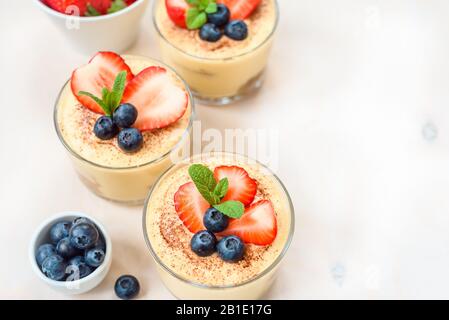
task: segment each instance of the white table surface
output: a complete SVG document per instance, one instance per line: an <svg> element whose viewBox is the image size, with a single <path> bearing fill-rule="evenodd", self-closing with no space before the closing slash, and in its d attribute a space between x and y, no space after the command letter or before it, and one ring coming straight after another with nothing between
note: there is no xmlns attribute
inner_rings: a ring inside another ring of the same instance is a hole
<svg viewBox="0 0 449 320"><path fill-rule="evenodd" d="M198 114L204 128L268 128L279 130L281 143L279 152L280 166L278 173L291 193L297 213L296 235L277 281L267 298L281 299L302 298L449 298L449 90L449 2L445 0L280 0L282 17L264 89L255 97L226 108L198 106ZM132 273L140 279L143 299L173 299L160 281L143 239L141 221L142 209L125 207L99 199L88 191L76 177L69 160L54 131L52 118L53 104L61 86L74 68L85 63L89 57L74 52L44 14L28 1L0 1L0 67L1 112L0 117L0 207L1 211L0 298L85 299L114 299L113 282L122 273ZM92 214L107 226L114 242L113 266L105 281L90 293L76 297L64 296L47 287L32 272L27 255L30 237L36 226L49 215L66 210L78 210ZM149 7L138 42L128 53L159 57L155 44Z"/></svg>

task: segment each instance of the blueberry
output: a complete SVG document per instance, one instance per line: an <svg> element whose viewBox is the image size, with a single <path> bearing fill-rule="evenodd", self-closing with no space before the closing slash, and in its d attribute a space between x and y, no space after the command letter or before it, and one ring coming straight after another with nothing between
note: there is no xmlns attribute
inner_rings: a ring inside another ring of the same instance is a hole
<svg viewBox="0 0 449 320"><path fill-rule="evenodd" d="M131 299L138 295L138 294L140 290L140 285L138 281L134 276L128 275L123 275L118 278L115 284L115 285L114 289L116 294L119 298L124 299L126 300Z"/></svg>
<svg viewBox="0 0 449 320"><path fill-rule="evenodd" d="M51 227L50 232L50 237L51 241L55 246L62 239L68 237L71 226L71 223L68 221L63 221L55 224Z"/></svg>
<svg viewBox="0 0 449 320"><path fill-rule="evenodd" d="M198 256L203 257L209 256L213 254L215 252L217 240L214 234L208 231L201 231L197 233L196 233L191 240L191 247L192 251L196 253Z"/></svg>
<svg viewBox="0 0 449 320"><path fill-rule="evenodd" d="M105 254L103 250L98 248L94 248L87 250L85 253L85 262L89 265L93 267L98 267L103 263L105 256Z"/></svg>
<svg viewBox="0 0 449 320"><path fill-rule="evenodd" d="M90 223L83 222L77 224L71 228L70 233L70 241L73 246L79 249L83 250L87 248L91 247L97 242L99 235L98 231L94 225Z"/></svg>
<svg viewBox="0 0 449 320"><path fill-rule="evenodd" d="M86 264L85 260L83 256L76 256L69 260L67 267L67 270L69 274L69 278L73 281L84 278L90 274L94 271L94 268L93 268L87 264Z"/></svg>
<svg viewBox="0 0 449 320"><path fill-rule="evenodd" d="M125 152L135 152L142 148L143 142L143 137L140 131L134 128L126 128L121 131L118 136L118 144L121 149Z"/></svg>
<svg viewBox="0 0 449 320"><path fill-rule="evenodd" d="M220 240L217 245L217 250L220 257L225 261L232 262L236 262L242 259L244 254L244 243L239 237L235 236L229 236Z"/></svg>
<svg viewBox="0 0 449 320"><path fill-rule="evenodd" d="M115 110L113 114L113 120L116 125L120 128L128 128L132 126L135 122L137 118L138 114L138 112L136 108L131 104L126 103L118 106Z"/></svg>
<svg viewBox="0 0 449 320"><path fill-rule="evenodd" d="M206 212L203 219L203 223L207 230L213 233L218 233L224 231L228 226L229 222L229 218L215 208L209 208Z"/></svg>
<svg viewBox="0 0 449 320"><path fill-rule="evenodd" d="M210 23L205 23L201 28L199 34L200 38L205 41L212 42L216 42L221 39L221 38L223 34L221 30L216 26L215 25Z"/></svg>
<svg viewBox="0 0 449 320"><path fill-rule="evenodd" d="M207 21L219 27L225 26L229 21L230 17L230 11L226 5L222 4L217 4L217 12L210 14L207 15Z"/></svg>
<svg viewBox="0 0 449 320"><path fill-rule="evenodd" d="M85 217L78 217L73 220L72 225L73 226L79 223L84 222L90 223L93 224L93 222L89 219Z"/></svg>
<svg viewBox="0 0 449 320"><path fill-rule="evenodd" d="M80 254L79 250L71 244L70 238L68 237L62 239L57 243L56 250L57 254L64 258L68 259L77 255Z"/></svg>
<svg viewBox="0 0 449 320"><path fill-rule="evenodd" d="M234 40L240 41L246 39L248 35L248 30L247 26L245 22L241 20L234 20L227 24L224 31L225 35Z"/></svg>
<svg viewBox="0 0 449 320"><path fill-rule="evenodd" d="M40 246L39 247L36 253L36 261L40 267L41 267L44 260L48 257L52 255L56 255L56 249L54 245L50 244L44 244Z"/></svg>
<svg viewBox="0 0 449 320"><path fill-rule="evenodd" d="M97 241L94 245L93 247L99 249L101 249L105 254L106 252L106 244L105 240L101 234L99 234L99 237Z"/></svg>
<svg viewBox="0 0 449 320"><path fill-rule="evenodd" d="M111 117L107 116L101 116L96 122L94 126L94 133L99 139L104 140L109 140L113 138L118 134L119 130L118 128L113 121Z"/></svg>
<svg viewBox="0 0 449 320"><path fill-rule="evenodd" d="M60 281L64 279L66 275L66 270L67 264L61 256L57 255L53 255L48 257L43 261L42 268L42 272L49 278L53 280Z"/></svg>

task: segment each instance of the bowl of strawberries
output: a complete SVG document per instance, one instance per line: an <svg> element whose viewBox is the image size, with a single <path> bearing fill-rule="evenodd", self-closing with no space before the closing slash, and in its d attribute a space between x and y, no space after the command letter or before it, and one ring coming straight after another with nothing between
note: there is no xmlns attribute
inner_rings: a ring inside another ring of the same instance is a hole
<svg viewBox="0 0 449 320"><path fill-rule="evenodd" d="M48 15L53 22L65 35L76 50L88 54L101 50L115 51L120 53L130 47L136 41L139 31L140 23L147 7L148 0L34 0L37 6Z"/></svg>

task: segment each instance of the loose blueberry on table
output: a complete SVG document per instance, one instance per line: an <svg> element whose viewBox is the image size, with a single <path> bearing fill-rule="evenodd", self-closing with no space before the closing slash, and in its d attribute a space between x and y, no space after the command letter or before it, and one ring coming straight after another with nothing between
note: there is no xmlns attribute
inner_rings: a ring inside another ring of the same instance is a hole
<svg viewBox="0 0 449 320"><path fill-rule="evenodd" d="M245 40L248 36L248 27L244 20L251 16L260 4L262 0L169 0L165 0L166 8L169 17L178 27L191 30L199 30L199 37L203 40L209 42L216 42L220 40L224 34L229 38L236 41L240 41Z"/></svg>
<svg viewBox="0 0 449 320"><path fill-rule="evenodd" d="M73 281L84 278L93 272L104 262L106 247L104 238L94 223L85 217L78 217L71 222L67 221L58 222L51 226L48 237L52 243L46 243L39 246L35 255L36 261L43 273L50 279L57 281ZM53 243L58 240L56 246Z"/></svg>
<svg viewBox="0 0 449 320"><path fill-rule="evenodd" d="M218 166L213 171L201 164L195 164L189 167L189 174L192 181L182 185L174 195L175 209L179 217L188 230L194 234L190 244L191 250L200 257L208 257L217 252L222 261L234 263L244 259L245 245L270 246L277 236L277 228L276 217L273 206L269 200L254 201L257 193L257 182L251 178L245 169L237 166Z"/></svg>
<svg viewBox="0 0 449 320"><path fill-rule="evenodd" d="M140 286L139 282L136 277L135 277L131 275L123 275L116 280L115 287L114 287L116 295L121 299L127 300L135 298L139 293L140 290Z"/></svg>

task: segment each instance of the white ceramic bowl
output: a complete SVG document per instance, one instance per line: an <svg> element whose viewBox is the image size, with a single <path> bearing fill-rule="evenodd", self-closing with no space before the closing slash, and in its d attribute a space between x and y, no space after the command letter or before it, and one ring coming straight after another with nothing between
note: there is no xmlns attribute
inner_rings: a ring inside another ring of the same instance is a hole
<svg viewBox="0 0 449 320"><path fill-rule="evenodd" d="M95 52L100 51L112 51L121 53L132 45L137 38L139 32L141 19L145 12L149 0L138 0L128 7L115 13L94 17L80 17L65 15L54 10L46 5L40 0L33 0L36 5L50 17L53 22L65 35L76 50L91 55Z"/></svg>
<svg viewBox="0 0 449 320"><path fill-rule="evenodd" d="M54 289L65 294L81 294L91 290L101 283L107 274L110 268L112 260L112 242L104 226L92 217L79 212L73 212L63 212L51 217L46 220L38 227L31 240L29 251L29 258L33 269L36 274L41 280ZM106 245L106 253L104 262L87 277L74 281L67 282L65 281L57 281L47 278L42 272L35 258L36 252L39 246L45 243L50 243L49 234L51 226L60 221L66 220L71 221L77 217L86 217L96 224L99 231L104 237Z"/></svg>

